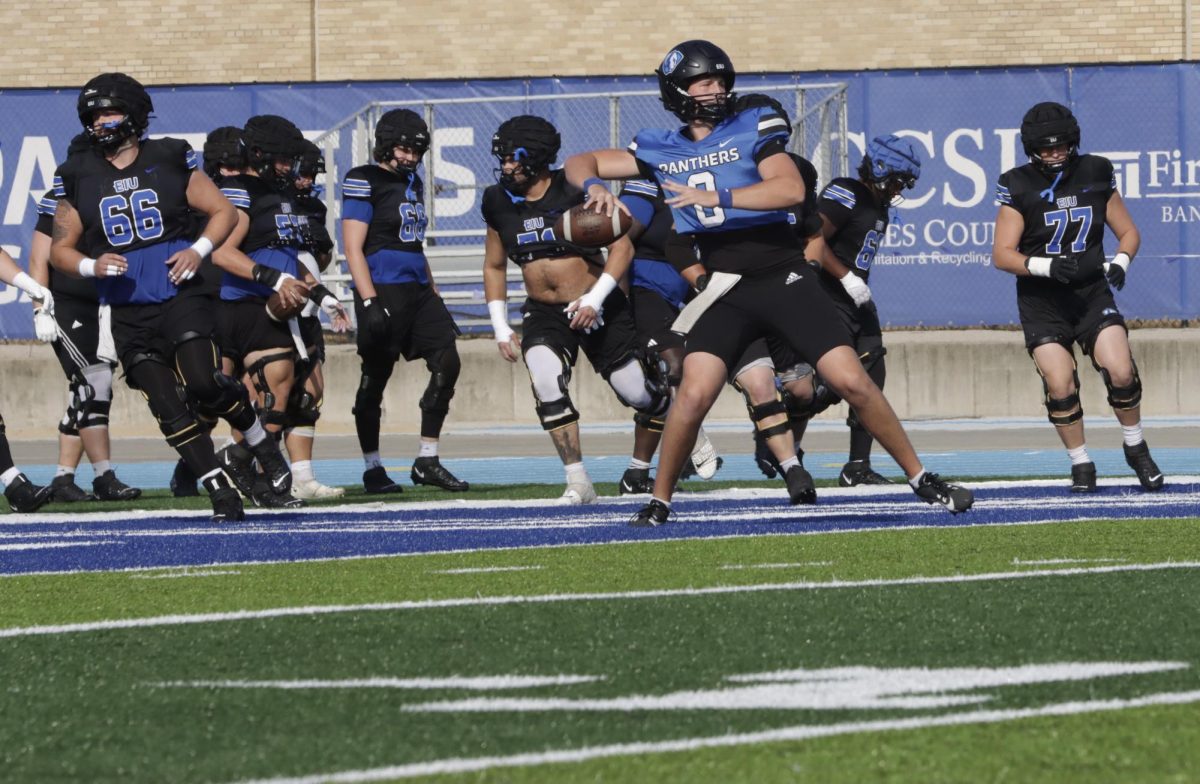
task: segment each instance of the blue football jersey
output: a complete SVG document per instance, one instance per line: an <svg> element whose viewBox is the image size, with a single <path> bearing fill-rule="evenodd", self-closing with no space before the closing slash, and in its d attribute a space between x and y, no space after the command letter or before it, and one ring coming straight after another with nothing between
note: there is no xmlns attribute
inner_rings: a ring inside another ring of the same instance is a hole
<svg viewBox="0 0 1200 784"><path fill-rule="evenodd" d="M789 123L778 111L769 106L758 106L747 109L727 119L715 127L710 135L698 142L687 137L686 126L673 130L645 129L638 133L629 148L647 173L651 173L660 184L669 181L705 190L735 189L762 182L757 166L760 152L769 144L782 152L790 131ZM681 234L731 231L769 224L788 223L788 210L759 211L728 207L706 208L695 205L671 209L676 229Z"/></svg>

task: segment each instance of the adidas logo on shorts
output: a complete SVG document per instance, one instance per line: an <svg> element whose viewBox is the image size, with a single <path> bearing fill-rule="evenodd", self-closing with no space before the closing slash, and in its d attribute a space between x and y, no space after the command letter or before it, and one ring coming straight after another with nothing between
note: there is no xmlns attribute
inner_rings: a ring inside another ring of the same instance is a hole
<svg viewBox="0 0 1200 784"><path fill-rule="evenodd" d="M802 280L802 276L795 272L791 272L788 276L785 281L785 285L789 285L797 281Z"/></svg>

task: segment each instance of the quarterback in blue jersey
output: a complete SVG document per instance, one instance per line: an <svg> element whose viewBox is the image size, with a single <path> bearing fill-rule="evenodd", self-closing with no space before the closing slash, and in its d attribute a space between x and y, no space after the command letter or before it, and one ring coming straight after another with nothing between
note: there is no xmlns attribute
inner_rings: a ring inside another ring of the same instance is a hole
<svg viewBox="0 0 1200 784"><path fill-rule="evenodd" d="M1049 101L1035 105L1024 116L1019 134L1030 162L1001 174L997 188L998 213L993 253L995 266L1015 276L1019 312L1027 349L1042 379L1048 415L1071 459L1071 492L1095 492L1096 468L1087 452L1073 344L1078 343L1102 377L1108 392L1107 400L1123 429L1125 459L1146 491L1158 491L1165 482L1143 436L1140 412L1142 385L1127 337L1127 330L1111 290L1124 288L1127 270L1140 247L1140 234L1116 187L1112 162L1102 156L1079 153L1080 128L1069 108ZM1111 229L1119 242L1112 260L1106 259L1103 246L1105 225Z"/></svg>
<svg viewBox="0 0 1200 784"><path fill-rule="evenodd" d="M973 505L972 493L925 471L890 405L863 369L827 294L820 286L788 221L789 209L805 200L802 175L786 152L787 121L768 104L738 108L732 91L736 72L725 52L710 42L694 40L674 46L656 71L664 106L686 124L672 131L650 130L639 132L629 150L601 150L575 155L565 163L568 180L586 191L589 205L606 213L621 207L602 179L654 178L669 194L677 233L693 235L716 296L700 297L689 306L700 312L687 334L683 377L665 427L653 499L629 521L635 527L665 524L674 485L702 420L719 395L730 366L751 341L771 334L787 342L799 358L815 366L823 379L858 411L861 420L900 464L919 497L958 513ZM778 400L754 411L754 419L781 419L780 432L789 432L784 405Z"/></svg>

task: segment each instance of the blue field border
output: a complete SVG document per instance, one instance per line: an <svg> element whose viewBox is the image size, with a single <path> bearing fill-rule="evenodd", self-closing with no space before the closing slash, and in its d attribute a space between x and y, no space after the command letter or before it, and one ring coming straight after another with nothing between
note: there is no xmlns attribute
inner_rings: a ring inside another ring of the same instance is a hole
<svg viewBox="0 0 1200 784"><path fill-rule="evenodd" d="M364 507L323 508L297 513L254 514L244 524L216 526L199 513L103 515L91 520L86 515L9 516L0 527L0 575L265 563L527 547L596 544L747 535L796 534L862 530L1060 522L1093 519L1172 518L1200 515L1200 486L1194 477L1153 494L1110 484L1091 496L1072 496L1054 483L990 484L977 488L976 508L959 516L917 501L905 487L877 490L825 491L816 506L790 507L778 492L756 490L679 496L672 522L657 529L633 529L625 523L643 499L607 499L588 507L563 507L540 502L489 503L462 501Z"/></svg>

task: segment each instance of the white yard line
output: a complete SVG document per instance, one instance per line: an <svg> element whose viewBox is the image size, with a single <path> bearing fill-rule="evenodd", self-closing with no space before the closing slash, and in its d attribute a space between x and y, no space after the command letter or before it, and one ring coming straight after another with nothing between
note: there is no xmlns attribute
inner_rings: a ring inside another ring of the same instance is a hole
<svg viewBox="0 0 1200 784"><path fill-rule="evenodd" d="M598 601L617 601L765 592L830 590L925 585L935 585L1077 576L1200 568L1200 562L1160 562L1079 568L887 579L812 581L754 585L616 592L458 598L350 605L318 605L216 613L186 614L0 629L0 639L31 636L68 634L106 630L146 628L289 617L371 612L389 612L446 608Z"/></svg>
<svg viewBox="0 0 1200 784"><path fill-rule="evenodd" d="M275 689L280 690L337 689L377 689L381 688L423 690L459 689L474 691L487 691L575 685L603 681L603 676L568 675L546 676L507 676L494 676L427 678L383 678L327 680L207 681L172 681L146 684L153 687L168 688Z"/></svg>
<svg viewBox="0 0 1200 784"><path fill-rule="evenodd" d="M470 574L487 573L528 571L543 569L545 567L538 565L530 566L485 567L473 568L465 568L434 570L430 570L428 574Z"/></svg>
<svg viewBox="0 0 1200 784"><path fill-rule="evenodd" d="M812 567L820 567L833 565L834 561L814 561L812 562L780 563L737 564L723 564L718 568L722 570L781 569Z"/></svg>
<svg viewBox="0 0 1200 784"><path fill-rule="evenodd" d="M193 571L185 569L181 571L176 571L159 574L136 574L130 575L130 579L171 579L193 577L202 577L236 575L242 574L237 570L199 570Z"/></svg>
<svg viewBox="0 0 1200 784"><path fill-rule="evenodd" d="M1031 718L1077 715L1167 705L1181 705L1200 702L1200 691L1149 694L1140 698L1070 702L1025 709L971 711L946 715L817 725L801 725L759 732L679 739L671 741L619 744L504 756L448 759L379 768L257 780L241 784L317 784L325 782L343 784L475 772L500 768L533 767L553 764L576 763L596 759L692 751L708 748L723 748L757 744L801 741L818 738L864 733L913 730L933 727L999 723Z"/></svg>
<svg viewBox="0 0 1200 784"><path fill-rule="evenodd" d="M41 542L12 544L0 544L0 551L17 551L66 548L79 547L96 546L116 543L116 540L96 540L94 541Z"/></svg>
<svg viewBox="0 0 1200 784"><path fill-rule="evenodd" d="M1091 559L1081 558L1077 559L1067 558L1032 560L1025 560L1014 558L1012 562L1013 565L1025 565L1027 566L1048 565L1081 564L1098 563L1125 563L1129 559L1107 558L1099 558Z"/></svg>

